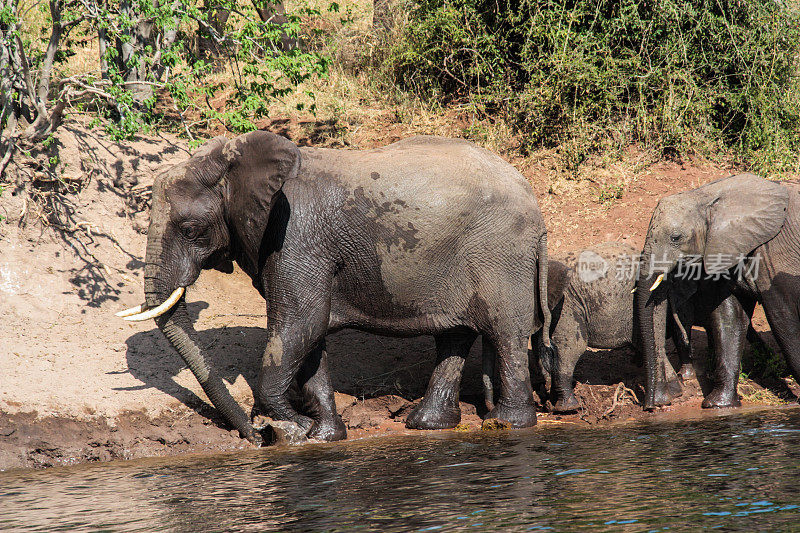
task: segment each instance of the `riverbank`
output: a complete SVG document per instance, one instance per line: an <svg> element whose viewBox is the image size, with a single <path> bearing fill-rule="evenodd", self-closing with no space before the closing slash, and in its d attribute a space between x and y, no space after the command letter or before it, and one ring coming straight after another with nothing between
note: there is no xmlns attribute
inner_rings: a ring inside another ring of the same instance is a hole
<svg viewBox="0 0 800 533"><path fill-rule="evenodd" d="M128 323L113 317L114 312L141 303L149 189L158 167L188 158L187 144L174 136L144 137L120 144L73 120L60 129L56 140L65 170L62 181L50 181L43 175L23 189L8 185L0 195L0 339L0 468L39 467L80 462L241 449L251 446L221 424L193 377L152 322ZM591 180L571 180L553 173L552 154L513 161L532 183L547 221L552 255L610 239L641 246L652 209L660 196L733 173L731 166L688 162L649 162L632 151L627 160L608 165ZM432 338L392 339L345 330L329 338L328 347L337 402L351 438L412 433L402 423L414 400L421 398L436 359ZM232 274L206 271L186 295L202 343L236 399L250 409L264 337L264 302L238 269ZM587 353L576 368L580 412L570 416L541 415L540 428L564 424L597 425L650 419L661 415L644 413L636 403L641 395L641 373L628 349ZM462 431L480 431L480 343L475 344L468 360L463 379ZM747 405L766 405L795 400L798 391L794 383L744 381L739 389ZM703 381L704 334L695 345L702 382L687 382L684 397L666 410L678 416L699 410ZM365 128L359 147L382 145L415 132L396 128L383 137ZM295 141L306 143L297 124L277 121L271 125ZM776 349L760 309L753 324ZM610 196L600 194L616 183L624 184Z"/></svg>

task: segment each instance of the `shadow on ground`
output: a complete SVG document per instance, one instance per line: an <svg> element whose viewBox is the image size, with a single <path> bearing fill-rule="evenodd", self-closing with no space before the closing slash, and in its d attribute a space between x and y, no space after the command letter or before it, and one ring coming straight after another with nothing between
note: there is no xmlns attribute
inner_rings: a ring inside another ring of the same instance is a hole
<svg viewBox="0 0 800 533"><path fill-rule="evenodd" d="M412 400L423 396L436 360L434 342L431 337L404 338L383 337L353 330L345 330L328 336L327 343L334 390L360 398L368 398L389 394L396 394ZM174 378L187 367L158 329L154 328L148 331L137 333L128 338L126 356L128 370L141 384L124 390L154 388L171 396L204 416L211 417L213 412L210 406L196 394L177 382ZM256 387L261 358L266 342L266 330L259 327L232 326L212 328L198 331L199 344L205 349L211 363L228 386L242 376L249 387L251 396ZM480 342L476 342L465 367L462 389L464 396L480 395ZM209 305L203 301L190 303L187 307L192 320L196 322L198 314Z"/></svg>
<svg viewBox="0 0 800 533"><path fill-rule="evenodd" d="M383 337L353 330L346 330L328 336L327 343L330 360L330 369L335 390L361 399L393 394L412 400L422 397L435 363L435 349L432 337L402 338ZM186 366L157 328L131 336L127 341L127 362L130 373L141 382L135 389L155 388L173 397L202 415L219 422L213 409L202 399L174 379ZM242 376L250 390L247 402L252 402L252 392L256 386L261 357L266 341L266 330L259 327L232 326L206 329L198 332L199 343L204 347L212 365L228 386ZM645 370L638 365L632 349L588 351L580 360L575 370L575 379L583 384L609 386L622 382L642 400ZM476 342L466 363L462 383L462 398L482 410L481 363L480 342ZM694 336L695 359L699 385L695 383L688 384L687 393L700 389L707 394L712 384L706 376L707 349L705 335L701 333ZM204 302L193 302L188 307L191 318L196 321L198 313L209 305ZM778 384L768 382L768 388L780 396L785 393ZM670 357L676 365L674 350L668 350Z"/></svg>

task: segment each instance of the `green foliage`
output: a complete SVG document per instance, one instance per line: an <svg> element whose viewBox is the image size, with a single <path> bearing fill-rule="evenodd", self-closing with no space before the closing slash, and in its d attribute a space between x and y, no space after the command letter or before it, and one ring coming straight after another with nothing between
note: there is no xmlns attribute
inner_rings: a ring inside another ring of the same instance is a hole
<svg viewBox="0 0 800 533"><path fill-rule="evenodd" d="M671 154L728 145L748 157L757 170L796 168L800 146L800 82L797 77L800 25L797 9L779 0L660 0L655 2L590 0L417 0L411 9L410 21L388 55L385 69L395 83L424 97L473 102L487 114L504 114L525 137L527 146L555 145L574 138L596 151L600 138L643 143Z"/></svg>
<svg viewBox="0 0 800 533"><path fill-rule="evenodd" d="M42 32L28 31L22 51L34 71L43 64L53 27L67 25L80 40L99 38L101 51L97 67L80 76L71 76L57 69L44 74L53 77L53 86L63 81L65 89L59 95L50 90L50 98L79 100L82 107L110 120L104 122L113 139L128 138L176 111L187 133L194 126L220 122L233 133L253 130L257 120L266 117L271 103L297 91L298 85L314 77L325 77L330 61L319 52L304 50L301 39L301 20L320 17L320 11L309 8L301 8L284 16L275 16L276 6L271 0L216 0L209 2L198 0L55 0L49 3L37 0L44 15ZM54 56L55 65L63 63L79 49L80 41L68 39L63 33ZM298 98L297 108L315 110L314 94L307 91ZM16 12L0 3L0 24ZM213 50L200 50L198 42L205 39ZM224 21L218 17L219 12L227 14Z"/></svg>
<svg viewBox="0 0 800 533"><path fill-rule="evenodd" d="M621 184L611 186L605 186L601 188L599 194L598 199L599 203L603 204L607 204L612 202L617 199L622 199L624 192L624 186Z"/></svg>
<svg viewBox="0 0 800 533"><path fill-rule="evenodd" d="M742 370L741 374L745 379L753 377L757 377L768 380L775 380L783 377L789 375L789 370L785 360L781 353L777 353L765 345L755 344L750 349L744 353L742 360Z"/></svg>

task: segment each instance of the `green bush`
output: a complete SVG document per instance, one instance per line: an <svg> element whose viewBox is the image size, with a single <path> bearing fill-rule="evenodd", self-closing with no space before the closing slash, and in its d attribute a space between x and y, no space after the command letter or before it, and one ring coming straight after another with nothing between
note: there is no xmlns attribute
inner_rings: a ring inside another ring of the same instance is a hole
<svg viewBox="0 0 800 533"><path fill-rule="evenodd" d="M669 152L687 152L725 146L740 150L756 168L778 170L796 168L800 143L800 85L797 80L800 21L796 7L779 0L546 1L524 0L419 0L410 7L409 22L389 52L385 67L393 82L424 97L471 102L489 115L502 114L525 136L527 146L553 145L578 137L597 147L598 139L612 138L626 142L642 142Z"/></svg>

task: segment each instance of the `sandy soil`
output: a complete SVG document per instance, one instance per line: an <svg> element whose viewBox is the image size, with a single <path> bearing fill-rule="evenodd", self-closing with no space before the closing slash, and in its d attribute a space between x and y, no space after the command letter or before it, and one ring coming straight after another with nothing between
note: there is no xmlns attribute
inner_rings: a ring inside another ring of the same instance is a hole
<svg viewBox="0 0 800 533"><path fill-rule="evenodd" d="M221 423L188 369L151 322L127 323L113 317L115 311L141 303L149 189L158 166L176 162L189 155L185 142L171 136L141 137L129 143L115 144L98 131L70 122L58 132L59 154L66 167L65 179L81 192L56 195L64 186L42 178L29 190L7 186L0 199L0 376L0 469L244 448L250 446ZM548 223L552 254L606 240L621 240L640 247L653 206L660 196L733 173L730 168L682 163L643 164L628 175L612 164L595 178L575 180L553 175L552 157L529 163L516 162L533 184ZM344 331L330 337L328 345L338 406L353 438L408 432L402 423L414 400L421 397L436 358L432 338L401 339L385 338L354 331ZM252 407L252 390L264 341L264 302L239 270L230 275L210 270L188 292L187 299L202 340L238 402ZM570 416L541 415L542 424L597 424L653 418L634 403L641 392L641 375L628 350L589 352L575 370L582 411ZM481 429L479 342L467 361L462 388L462 430ZM691 382L684 397L671 410L699 409L703 384ZM626 176L623 197L601 202L597 193L622 174ZM284 122L274 122L271 127L302 144L314 144ZM41 204L57 210L50 220L57 220L65 229L43 226ZM376 142L362 142L360 147L388 143L405 134L399 131ZM790 385L765 384L792 400ZM754 323L761 332L769 329L761 312ZM702 335L698 335L697 356L706 354ZM42 203L29 202L31 193ZM762 385L747 383L755 391Z"/></svg>

